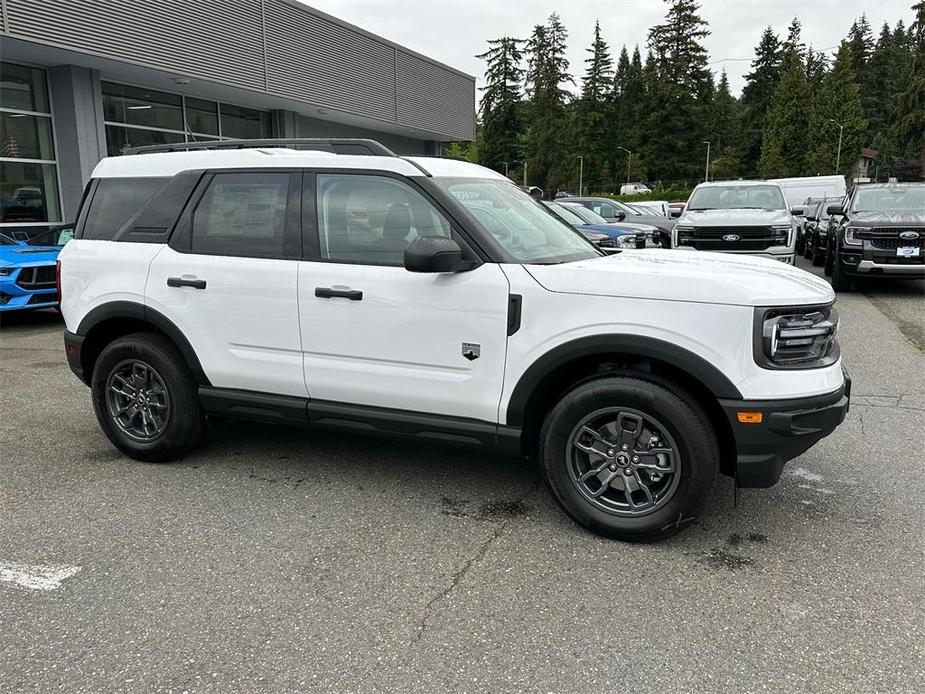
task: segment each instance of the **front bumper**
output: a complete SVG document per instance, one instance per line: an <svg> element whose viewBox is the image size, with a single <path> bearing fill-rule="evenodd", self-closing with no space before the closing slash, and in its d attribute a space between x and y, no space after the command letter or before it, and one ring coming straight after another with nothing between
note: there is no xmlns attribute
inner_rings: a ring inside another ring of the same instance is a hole
<svg viewBox="0 0 925 694"><path fill-rule="evenodd" d="M736 484L740 487L770 487L777 483L787 462L800 455L833 431L844 420L849 408L851 385L851 378L844 371L844 384L837 390L827 394L806 398L773 401L721 400L720 403L733 431L736 450ZM761 413L761 423L740 423L737 416L739 412Z"/></svg>
<svg viewBox="0 0 925 694"><path fill-rule="evenodd" d="M51 307L58 305L56 288L45 288L31 289L22 287L16 283L17 272L7 276L0 277L0 312Z"/></svg>

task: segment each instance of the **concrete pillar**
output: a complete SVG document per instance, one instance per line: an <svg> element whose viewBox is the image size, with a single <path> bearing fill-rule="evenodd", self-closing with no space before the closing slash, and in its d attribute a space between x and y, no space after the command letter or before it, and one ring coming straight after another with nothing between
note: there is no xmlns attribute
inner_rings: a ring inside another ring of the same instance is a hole
<svg viewBox="0 0 925 694"><path fill-rule="evenodd" d="M74 221L85 185L94 167L106 154L106 147L100 76L98 71L71 65L53 66L47 71L56 139L56 153L61 191L63 220L67 222Z"/></svg>

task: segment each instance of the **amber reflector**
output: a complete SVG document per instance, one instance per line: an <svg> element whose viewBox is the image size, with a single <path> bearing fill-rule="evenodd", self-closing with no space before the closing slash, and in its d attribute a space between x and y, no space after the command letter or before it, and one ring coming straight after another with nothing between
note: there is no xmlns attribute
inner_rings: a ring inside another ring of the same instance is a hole
<svg viewBox="0 0 925 694"><path fill-rule="evenodd" d="M737 418L740 423L751 424L758 424L762 422L764 413L760 412L738 411L737 414Z"/></svg>

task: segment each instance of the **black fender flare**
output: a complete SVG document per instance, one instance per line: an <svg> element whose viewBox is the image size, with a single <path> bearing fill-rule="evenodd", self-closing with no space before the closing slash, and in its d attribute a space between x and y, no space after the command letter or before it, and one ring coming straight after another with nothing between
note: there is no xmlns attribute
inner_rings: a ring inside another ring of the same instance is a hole
<svg viewBox="0 0 925 694"><path fill-rule="evenodd" d="M86 314L80 322L76 332L78 336L86 337L95 327L106 321L123 318L137 320L147 323L166 336L176 345L199 385L207 386L211 385L192 346L179 328L168 318L156 310L137 302L127 301L113 301L98 306Z"/></svg>
<svg viewBox="0 0 925 694"><path fill-rule="evenodd" d="M640 357L649 357L669 364L683 371L701 383L718 399L742 399L741 393L721 371L702 357L684 348L660 339L645 336L626 334L610 334L583 337L566 342L550 350L530 365L520 378L514 388L506 410L506 422L508 426L522 427L531 397L546 376L561 366L576 359L594 355L618 354Z"/></svg>

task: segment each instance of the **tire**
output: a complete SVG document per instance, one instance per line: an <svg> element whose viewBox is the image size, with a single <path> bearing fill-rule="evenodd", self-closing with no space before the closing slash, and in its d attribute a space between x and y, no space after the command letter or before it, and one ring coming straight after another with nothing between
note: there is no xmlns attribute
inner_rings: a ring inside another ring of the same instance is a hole
<svg viewBox="0 0 925 694"><path fill-rule="evenodd" d="M540 435L540 461L547 484L554 498L571 518L590 531L609 538L632 542L652 542L674 535L699 517L718 469L719 449L715 434L703 409L693 398L671 382L650 374L617 371L613 376L604 377L578 385L564 395L546 417ZM640 416L646 422L640 430L642 438L655 432L659 442L632 446L622 462L619 431ZM669 456L674 472L655 482L648 471L631 465L627 458L645 463L654 457L646 451L662 451L667 448L673 454ZM606 432L607 436L582 438L585 422L591 430ZM597 424L615 416L617 427L596 429ZM587 452L589 440L593 446L611 446L598 455ZM634 479L637 490L630 490L625 479ZM630 508L634 498L642 506L641 510ZM649 493L642 493L641 483L646 481ZM599 470L601 475L591 475L592 470ZM600 493L596 501L590 497Z"/></svg>
<svg viewBox="0 0 925 694"><path fill-rule="evenodd" d="M203 438L205 422L197 391L197 385L182 356L173 343L163 336L149 332L141 332L118 338L105 347L95 363L91 383L91 395L98 422L108 438L120 451L135 459L151 462L164 462L176 459L196 448ZM115 414L124 410L120 420Z"/></svg>
<svg viewBox="0 0 925 694"><path fill-rule="evenodd" d="M831 247L827 245L824 262L824 274L830 278L833 272L834 258L834 253L831 248Z"/></svg>
<svg viewBox="0 0 925 694"><path fill-rule="evenodd" d="M804 259L809 259L812 255L814 241L812 235L804 241L803 255Z"/></svg>
<svg viewBox="0 0 925 694"><path fill-rule="evenodd" d="M823 266L826 257L824 251L819 250L817 243L814 243L810 256L811 264L816 267Z"/></svg>
<svg viewBox="0 0 925 694"><path fill-rule="evenodd" d="M795 244L795 252L797 255L801 255L804 253L805 243L804 237L799 234Z"/></svg>
<svg viewBox="0 0 925 694"><path fill-rule="evenodd" d="M852 291L852 279L844 273L843 265L836 257L833 263L833 267L830 279L831 287L837 292L848 292Z"/></svg>

